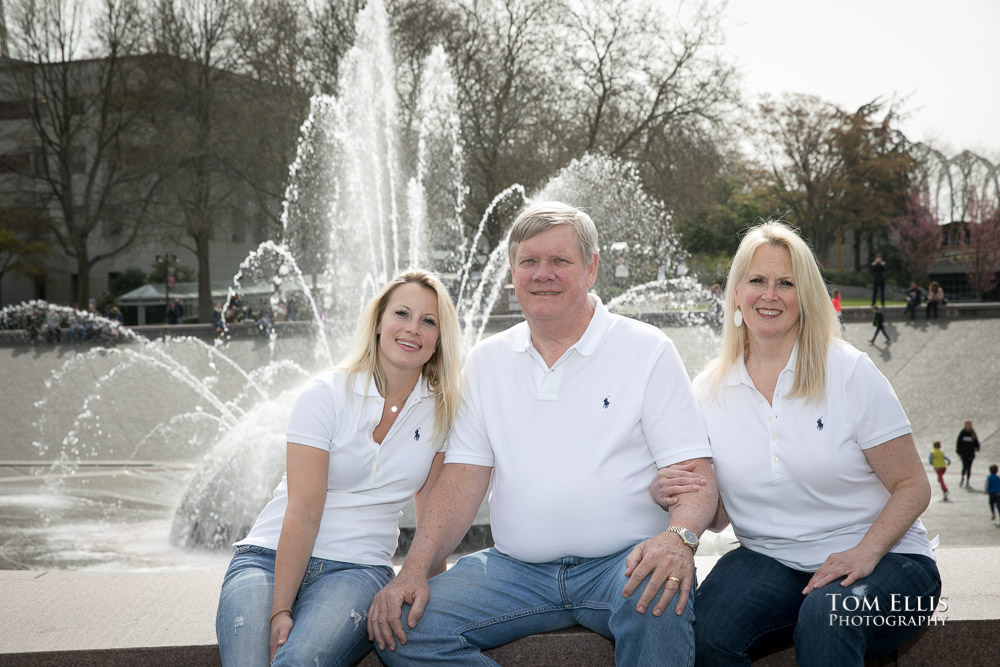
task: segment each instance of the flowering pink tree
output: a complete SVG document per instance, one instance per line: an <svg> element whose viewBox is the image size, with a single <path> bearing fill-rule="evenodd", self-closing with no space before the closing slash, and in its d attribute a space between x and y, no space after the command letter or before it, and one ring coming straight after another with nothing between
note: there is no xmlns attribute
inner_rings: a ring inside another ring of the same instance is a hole
<svg viewBox="0 0 1000 667"><path fill-rule="evenodd" d="M898 240L898 249L901 262L913 279L922 282L926 279L937 260L943 237L942 228L931 210L929 196L925 193L912 193L907 201L906 212L891 223L891 230Z"/></svg>
<svg viewBox="0 0 1000 667"><path fill-rule="evenodd" d="M970 284L974 289L979 300L997 284L996 277L1000 262L1000 209L991 201L972 195L966 207L968 219L968 233L963 235L960 241L958 260L965 270Z"/></svg>

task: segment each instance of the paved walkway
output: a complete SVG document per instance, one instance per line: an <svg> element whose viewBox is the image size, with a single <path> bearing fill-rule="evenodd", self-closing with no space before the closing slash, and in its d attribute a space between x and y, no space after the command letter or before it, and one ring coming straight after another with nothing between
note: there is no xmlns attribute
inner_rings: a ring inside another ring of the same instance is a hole
<svg viewBox="0 0 1000 667"><path fill-rule="evenodd" d="M214 618L223 572L204 571L145 573L117 573L50 571L0 571L0 632L0 654L45 651L171 646L215 645ZM948 621L996 619L1000 616L1000 579L994 575L1000 559L1000 547L943 549L937 552L948 606L939 613ZM718 558L700 556L696 558L699 576L703 579Z"/></svg>

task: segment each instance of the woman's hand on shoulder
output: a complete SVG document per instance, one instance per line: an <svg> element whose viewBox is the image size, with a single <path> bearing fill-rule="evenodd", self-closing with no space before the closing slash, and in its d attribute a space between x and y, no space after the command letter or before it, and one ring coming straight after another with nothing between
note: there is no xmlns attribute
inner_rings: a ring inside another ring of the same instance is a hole
<svg viewBox="0 0 1000 667"><path fill-rule="evenodd" d="M664 509L668 509L679 501L677 496L687 493L698 492L700 488L707 485L708 479L702 474L694 472L696 464L692 462L683 464L676 464L660 469L650 485L650 494L653 500Z"/></svg>
<svg viewBox="0 0 1000 667"><path fill-rule="evenodd" d="M873 553L859 545L845 551L831 554L813 575L802 592L805 595L830 583L842 577L844 578L840 585L845 588L858 580L866 577L872 573L881 558L879 554Z"/></svg>

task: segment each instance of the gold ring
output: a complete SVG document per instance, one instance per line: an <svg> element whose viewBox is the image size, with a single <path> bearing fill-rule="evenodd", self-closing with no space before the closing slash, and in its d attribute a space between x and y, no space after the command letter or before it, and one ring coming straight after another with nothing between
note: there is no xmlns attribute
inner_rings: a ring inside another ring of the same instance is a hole
<svg viewBox="0 0 1000 667"><path fill-rule="evenodd" d="M667 580L672 581L677 583L681 583L681 579L674 576L668 576Z"/></svg>

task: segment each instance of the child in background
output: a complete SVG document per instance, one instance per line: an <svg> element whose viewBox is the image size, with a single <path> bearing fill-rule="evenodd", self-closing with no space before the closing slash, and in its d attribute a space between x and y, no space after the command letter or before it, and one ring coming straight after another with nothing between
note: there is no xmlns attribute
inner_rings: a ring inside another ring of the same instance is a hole
<svg viewBox="0 0 1000 667"><path fill-rule="evenodd" d="M846 331L843 324L842 317L841 294L839 290L835 289L834 288L832 298L832 304L837 314L840 325L842 335L846 336Z"/></svg>
<svg viewBox="0 0 1000 667"><path fill-rule="evenodd" d="M883 311L876 306L871 306L874 314L872 323L876 328L875 333L871 341L872 346L874 344L879 332L881 332L885 337L887 345L891 343L890 339L884 325L885 319Z"/></svg>
<svg viewBox="0 0 1000 667"><path fill-rule="evenodd" d="M929 455L929 462L937 474L938 479L944 495L942 501L949 502L949 495L947 486L943 478L947 465L951 463L950 459L943 452L940 441L935 441L932 446L932 451ZM1000 482L1000 477L997 481Z"/></svg>
<svg viewBox="0 0 1000 667"><path fill-rule="evenodd" d="M998 467L995 463L989 466L989 474L986 479L985 492L988 496L991 515L991 520L995 519L1000 510L1000 476L998 476ZM1000 522L997 526L1000 527Z"/></svg>

